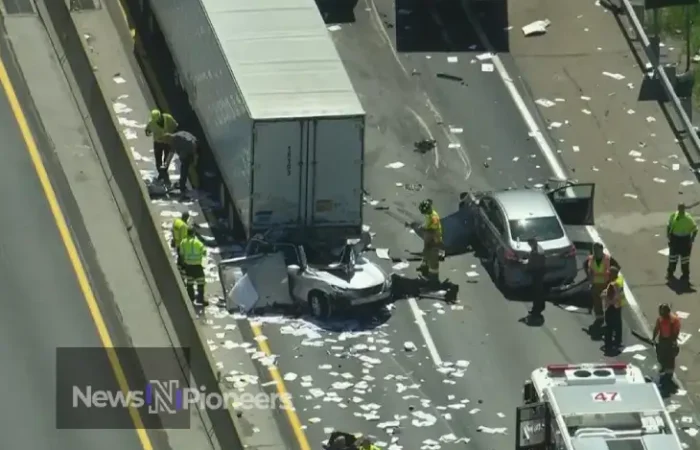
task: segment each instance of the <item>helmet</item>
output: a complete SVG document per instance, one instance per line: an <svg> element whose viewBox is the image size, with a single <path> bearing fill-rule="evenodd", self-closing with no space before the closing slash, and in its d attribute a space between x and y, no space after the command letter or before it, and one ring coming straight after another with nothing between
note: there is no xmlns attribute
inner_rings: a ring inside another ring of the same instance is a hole
<svg viewBox="0 0 700 450"><path fill-rule="evenodd" d="M432 210L432 204L433 204L431 199L426 199L419 204L419 211L423 214L429 214Z"/></svg>
<svg viewBox="0 0 700 450"><path fill-rule="evenodd" d="M152 122L153 121L158 121L161 119L162 115L161 111L157 109L153 109L150 114Z"/></svg>

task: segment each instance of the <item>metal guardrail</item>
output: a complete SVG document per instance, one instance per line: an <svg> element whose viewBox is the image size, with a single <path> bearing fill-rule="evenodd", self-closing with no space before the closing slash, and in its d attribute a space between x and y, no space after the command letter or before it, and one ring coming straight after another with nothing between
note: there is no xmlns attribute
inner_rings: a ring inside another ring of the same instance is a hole
<svg viewBox="0 0 700 450"><path fill-rule="evenodd" d="M627 16L631 22L636 35L640 41L645 51L647 59L652 65L653 73L659 80L672 106L680 120L681 125L694 148L700 155L700 139L695 130L690 118L686 112L680 99L676 94L672 83L660 62L656 60L655 53L650 40L646 34L644 27L638 17L630 0L619 0L624 8Z"/></svg>

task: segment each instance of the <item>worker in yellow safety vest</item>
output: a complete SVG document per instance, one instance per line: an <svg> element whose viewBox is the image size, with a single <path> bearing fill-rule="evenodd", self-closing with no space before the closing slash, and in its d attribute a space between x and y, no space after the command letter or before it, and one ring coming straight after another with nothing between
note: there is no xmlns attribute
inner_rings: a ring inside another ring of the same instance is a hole
<svg viewBox="0 0 700 450"><path fill-rule="evenodd" d="M596 242L593 246L593 252L588 257L584 263L584 270L588 277L588 279L591 284L591 305L588 312L593 312L595 316L593 326L598 327L602 326L604 319L604 314L603 301L601 295L605 288L607 287L610 280L610 271L611 267L615 267L619 268L620 266L616 260L608 254L606 254L602 243Z"/></svg>
<svg viewBox="0 0 700 450"><path fill-rule="evenodd" d="M610 271L610 280L602 295L605 300L605 348L609 351L614 351L619 349L622 344L622 308L626 303L624 288L624 280L617 267L611 266Z"/></svg>
<svg viewBox="0 0 700 450"><path fill-rule="evenodd" d="M359 441L357 448L360 450L381 450L381 448L376 445L368 438L361 438Z"/></svg>
<svg viewBox="0 0 700 450"><path fill-rule="evenodd" d="M184 273L184 268L182 258L179 251L179 248L182 241L187 238L187 234L189 225L189 220L190 216L189 212L183 212L180 218L174 219L172 226L172 234L171 245L177 253L177 266L183 275Z"/></svg>
<svg viewBox="0 0 700 450"><path fill-rule="evenodd" d="M692 248L695 239L698 232L698 228L694 219L690 214L686 212L686 207L684 203L679 203L677 211L671 214L667 228L667 236L669 251L667 274L667 279L672 279L675 275L677 264L680 258L681 268L681 281L689 282L690 270L690 260Z"/></svg>
<svg viewBox="0 0 700 450"><path fill-rule="evenodd" d="M422 236L424 244L422 256L422 262L418 270L428 281L432 283L439 282L440 261L442 256L443 244L443 231L440 217L433 207L432 200L426 199L419 204L419 210L425 217L425 222L422 228Z"/></svg>
<svg viewBox="0 0 700 450"><path fill-rule="evenodd" d="M188 295L195 305L200 306L204 306L205 276L203 266L203 262L206 255L206 249L203 243L197 238L194 228L190 227L187 230L187 237L179 244L179 253L181 257L185 275L185 279ZM195 284L197 289L195 298Z"/></svg>
<svg viewBox="0 0 700 450"><path fill-rule="evenodd" d="M153 147L155 160L156 170L160 171L166 161L169 151L169 146L165 134L170 133L174 133L177 129L179 125L170 113L164 113L158 109L155 109L150 112L150 118L146 126L145 131L146 136L153 136Z"/></svg>

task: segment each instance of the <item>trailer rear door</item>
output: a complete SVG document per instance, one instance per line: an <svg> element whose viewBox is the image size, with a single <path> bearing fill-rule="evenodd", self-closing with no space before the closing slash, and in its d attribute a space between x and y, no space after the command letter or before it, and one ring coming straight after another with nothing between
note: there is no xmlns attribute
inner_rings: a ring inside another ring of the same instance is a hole
<svg viewBox="0 0 700 450"><path fill-rule="evenodd" d="M313 127L309 184L309 195L307 224L314 226L362 226L362 194L364 147L364 116L314 120Z"/></svg>

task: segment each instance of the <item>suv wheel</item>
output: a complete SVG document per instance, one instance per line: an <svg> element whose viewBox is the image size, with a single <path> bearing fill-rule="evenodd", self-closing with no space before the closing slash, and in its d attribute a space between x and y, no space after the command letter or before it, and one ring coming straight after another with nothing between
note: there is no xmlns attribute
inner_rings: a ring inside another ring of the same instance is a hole
<svg viewBox="0 0 700 450"><path fill-rule="evenodd" d="M319 319L326 319L330 317L331 312L330 303L327 298L323 293L319 292L312 292L309 296L308 303L309 301L309 306L312 316Z"/></svg>

